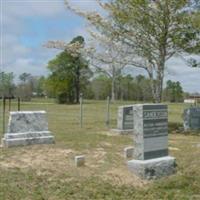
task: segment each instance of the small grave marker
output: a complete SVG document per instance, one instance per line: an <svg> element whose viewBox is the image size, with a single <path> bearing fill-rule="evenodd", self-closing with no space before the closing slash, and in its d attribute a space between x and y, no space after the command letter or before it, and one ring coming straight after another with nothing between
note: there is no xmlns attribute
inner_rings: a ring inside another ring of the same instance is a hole
<svg viewBox="0 0 200 200"><path fill-rule="evenodd" d="M85 156L83 155L79 155L81 156L75 156L75 163L76 167L80 167L85 165Z"/></svg>
<svg viewBox="0 0 200 200"><path fill-rule="evenodd" d="M134 148L132 147L128 147L124 148L124 157L127 158L132 158L134 153Z"/></svg>

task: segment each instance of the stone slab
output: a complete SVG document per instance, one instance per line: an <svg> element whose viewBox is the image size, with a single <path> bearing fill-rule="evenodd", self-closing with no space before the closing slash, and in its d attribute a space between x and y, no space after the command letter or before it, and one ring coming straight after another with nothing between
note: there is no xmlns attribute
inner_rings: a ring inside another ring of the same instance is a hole
<svg viewBox="0 0 200 200"><path fill-rule="evenodd" d="M10 112L10 115L8 124L8 128L7 133L16 133L29 132L44 131L48 131L48 125L46 117L46 112L44 111L20 111L16 112Z"/></svg>
<svg viewBox="0 0 200 200"><path fill-rule="evenodd" d="M152 179L156 179L174 174L176 171L176 162L175 158L170 156L168 156L164 157L146 160L134 160L128 161L128 169L136 175L142 179L150 180Z"/></svg>
<svg viewBox="0 0 200 200"><path fill-rule="evenodd" d="M7 133L5 133L4 137L2 140L2 144L4 147L21 146L36 144L50 144L54 143L54 137L50 131L48 131L48 124L45 111L19 111L17 112L10 112Z"/></svg>
<svg viewBox="0 0 200 200"><path fill-rule="evenodd" d="M51 136L51 132L49 131L40 131L38 132L33 132L17 133L8 133L4 135L4 138L6 139L10 139L25 138L29 138L40 137L47 136Z"/></svg>
<svg viewBox="0 0 200 200"><path fill-rule="evenodd" d="M23 146L37 144L53 144L54 142L54 137L52 136L44 136L42 137L27 138L23 138L7 139L3 138L2 141L2 145L5 147L12 147Z"/></svg>

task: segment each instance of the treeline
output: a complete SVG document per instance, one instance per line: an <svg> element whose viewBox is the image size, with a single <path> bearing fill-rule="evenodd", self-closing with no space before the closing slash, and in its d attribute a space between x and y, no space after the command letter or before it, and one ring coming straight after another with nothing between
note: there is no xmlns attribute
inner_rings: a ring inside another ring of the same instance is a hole
<svg viewBox="0 0 200 200"><path fill-rule="evenodd" d="M17 78L15 76L14 73L12 73L0 72L0 97L12 97L16 96L21 98L22 100L26 101L30 101L32 97L36 96L37 97L44 97L46 94L45 84L46 78L43 76L34 76L29 73L24 73L22 74ZM15 81L15 77L17 79L17 81Z"/></svg>
<svg viewBox="0 0 200 200"><path fill-rule="evenodd" d="M19 76L17 84L14 81L14 74L10 73L0 72L0 96L20 96L22 100L26 101L30 101L32 97L44 97L55 98L58 103L65 103L70 102L68 98L66 102L66 96L61 89L59 91L59 82L66 90L66 81L60 81L52 83L53 85L57 86L58 90L52 91L50 84L51 79L48 77L40 76L34 76L28 73L24 73ZM149 102L153 101L150 85L150 80L144 76L140 75L133 77L130 75L120 75L116 80L116 86L115 91L117 100L127 100ZM104 75L99 75L92 78L91 74L86 76L82 74L79 81L80 85L79 92L82 93L85 99L105 100L111 93L111 85L112 80L108 77ZM168 80L166 86L163 91L163 101L176 102L183 102L184 96L188 94L184 93L180 82L175 82ZM73 85L71 80L72 88L71 94L75 93ZM68 78L68 76L63 76ZM70 86L68 89L70 90Z"/></svg>

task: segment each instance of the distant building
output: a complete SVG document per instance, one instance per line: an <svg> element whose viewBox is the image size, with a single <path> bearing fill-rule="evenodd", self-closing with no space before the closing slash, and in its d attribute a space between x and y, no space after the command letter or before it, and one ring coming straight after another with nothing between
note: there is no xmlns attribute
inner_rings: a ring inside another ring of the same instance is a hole
<svg viewBox="0 0 200 200"><path fill-rule="evenodd" d="M184 99L184 103L192 103L190 104L200 103L200 94L196 94L198 95L191 95L188 97L186 98L188 99Z"/></svg>

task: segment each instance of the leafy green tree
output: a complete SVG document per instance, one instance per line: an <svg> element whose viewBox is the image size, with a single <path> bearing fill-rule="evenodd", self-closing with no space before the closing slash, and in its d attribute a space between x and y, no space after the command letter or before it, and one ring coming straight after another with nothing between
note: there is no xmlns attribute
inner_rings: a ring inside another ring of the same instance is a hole
<svg viewBox="0 0 200 200"><path fill-rule="evenodd" d="M9 97L14 96L15 90L14 78L14 74L11 72L12 73L0 72L0 96L3 97Z"/></svg>
<svg viewBox="0 0 200 200"><path fill-rule="evenodd" d="M47 78L46 85L47 89L52 95L56 96L57 99L59 103L64 103L68 102L72 103L76 102L77 104L79 101L79 95L85 84L91 75L91 72L88 67L88 62L79 55L74 55L69 52L70 51L65 50L56 56L53 60L49 61L48 66L48 68L51 72L50 76ZM71 41L71 43L84 43L84 38L80 36L78 36Z"/></svg>
<svg viewBox="0 0 200 200"><path fill-rule="evenodd" d="M30 80L32 77L33 76L29 73L21 73L23 74L19 75L19 80L24 83L27 83L29 80L30 82Z"/></svg>
<svg viewBox="0 0 200 200"><path fill-rule="evenodd" d="M30 101L33 93L33 76L29 73L23 73L19 75L19 78L20 82L17 86L16 92L17 94L17 96L21 97L21 100L24 101Z"/></svg>
<svg viewBox="0 0 200 200"><path fill-rule="evenodd" d="M164 100L172 102L183 102L184 93L181 85L180 82L174 82L170 80L168 80L166 86L166 87L163 92L164 94L163 93Z"/></svg>
<svg viewBox="0 0 200 200"><path fill-rule="evenodd" d="M91 81L91 86L93 94L94 94L94 98L98 100L102 99L106 99L107 96L110 96L111 92L111 79L105 75L100 75L96 77Z"/></svg>
<svg viewBox="0 0 200 200"><path fill-rule="evenodd" d="M30 83L32 87L33 96L41 97L45 95L46 93L44 85L45 87L45 80L46 80L44 76L32 76L31 80L30 78Z"/></svg>

